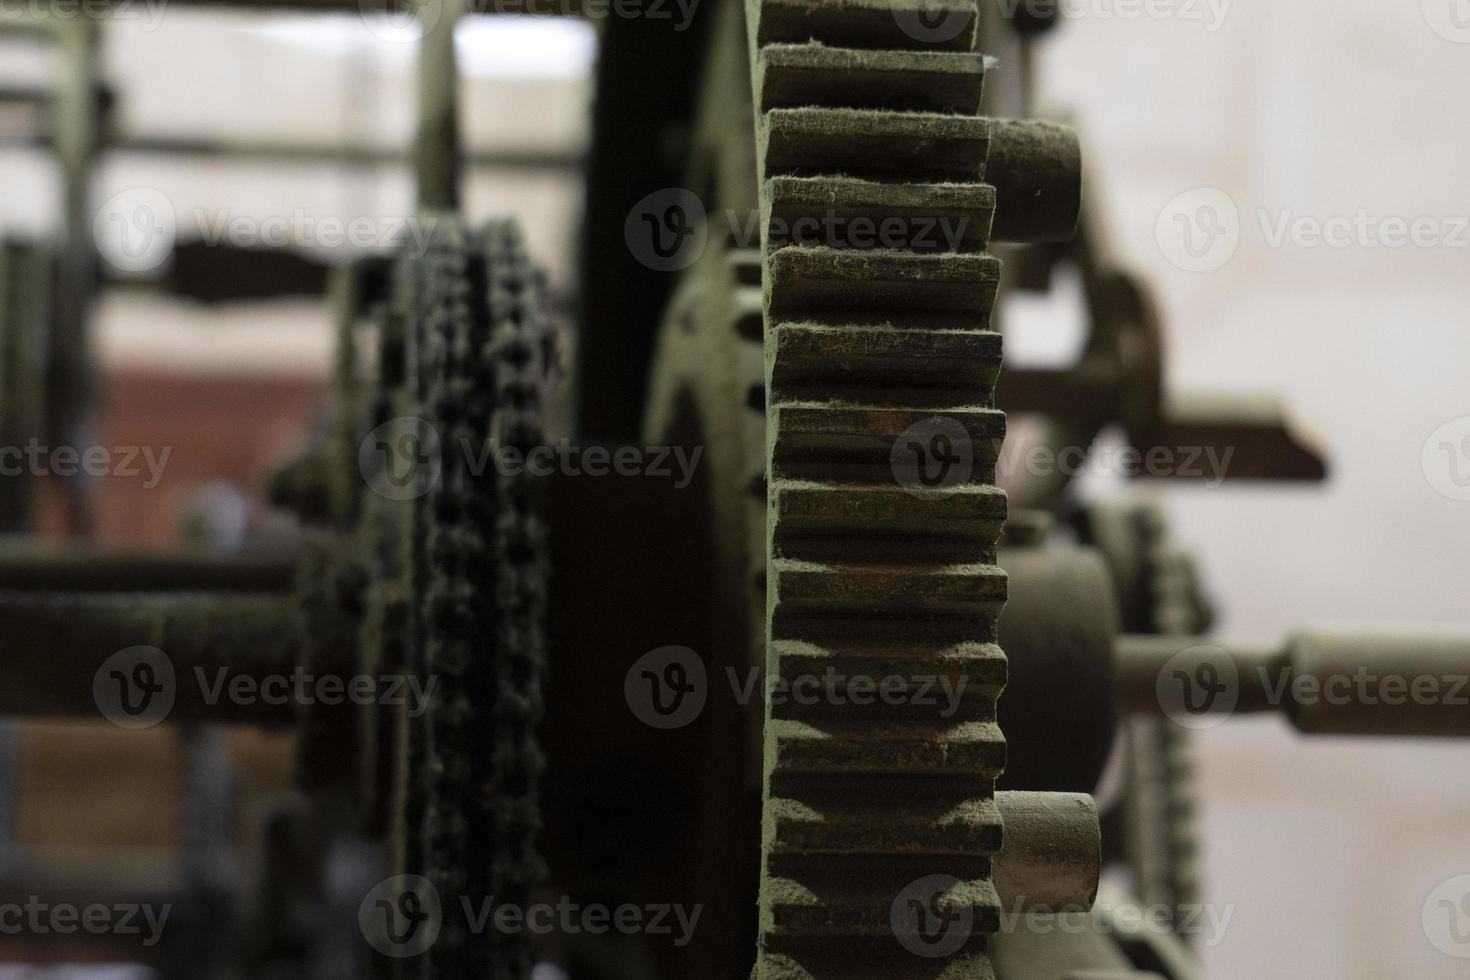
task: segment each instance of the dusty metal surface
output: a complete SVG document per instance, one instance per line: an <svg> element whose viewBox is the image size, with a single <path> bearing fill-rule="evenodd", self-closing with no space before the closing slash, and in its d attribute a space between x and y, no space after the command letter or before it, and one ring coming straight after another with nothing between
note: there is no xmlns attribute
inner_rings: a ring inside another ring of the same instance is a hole
<svg viewBox="0 0 1470 980"><path fill-rule="evenodd" d="M747 4L763 223L766 396L768 675L787 678L834 668L850 685L885 673L915 686L925 674L966 678L961 710L950 718L915 701L878 715L852 705L767 708L758 977L989 975L988 936L999 927L1000 903L992 878L992 858L1002 847L1002 822L992 797L1006 754L994 707L1006 675L995 626L1007 592L994 550L1006 508L987 458L935 494L896 484L889 460L904 432L928 417L944 416L979 444L998 443L1004 423L991 398L1000 358L999 336L989 329L1000 263L984 252L993 208L1021 238L1070 231L1080 173L1075 144L1056 129L1005 123L1001 175L1037 180L1038 207L1007 202L1006 188L983 189L996 124L977 115L985 61L971 52L977 10L958 3L950 13L969 21L942 52L902 29L919 8L902 4L795 4L771 0ZM963 918L968 927L927 959L895 946L926 942L921 923L893 918L894 900L916 884L936 913ZM819 203L839 218L822 244L784 243L772 226ZM948 252L916 248L921 227L945 214L967 218L976 234ZM851 233L857 218L893 221L901 240L877 248Z"/></svg>

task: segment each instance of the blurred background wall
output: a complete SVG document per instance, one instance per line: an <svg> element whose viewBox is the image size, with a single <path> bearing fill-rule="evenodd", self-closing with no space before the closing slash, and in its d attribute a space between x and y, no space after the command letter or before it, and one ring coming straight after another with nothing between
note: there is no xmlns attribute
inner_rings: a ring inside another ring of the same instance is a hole
<svg viewBox="0 0 1470 980"><path fill-rule="evenodd" d="M1085 128L1088 164L1100 178L1113 231L1156 288L1168 330L1170 380L1176 389L1274 393L1329 454L1328 484L1305 489L1180 486L1145 488L1165 499L1177 533L1198 552L1221 614L1217 632L1247 641L1271 642L1298 623L1465 623L1470 612L1470 503L1443 495L1456 462L1470 472L1470 458L1422 452L1436 429L1470 414L1470 185L1466 97L1470 90L1470 5L1453 0L1232 0L1214 31L1206 3L1203 21L1098 16L1127 4L1088 4L1047 43L1041 56L1042 102L1072 110ZM1197 736L1206 899L1236 906L1224 944L1202 951L1212 977L1465 977L1466 962L1447 959L1425 942L1420 919L1424 901L1439 882L1470 871L1470 746L1410 741L1301 740L1277 718L1233 720ZM1212 272L1180 269L1174 200L1201 187L1222 190L1238 209L1233 257ZM1310 221L1359 217L1370 219L1346 247L1311 246ZM1426 247L1392 247L1391 219L1436 221L1440 240ZM1301 232L1278 237L1283 219Z"/></svg>

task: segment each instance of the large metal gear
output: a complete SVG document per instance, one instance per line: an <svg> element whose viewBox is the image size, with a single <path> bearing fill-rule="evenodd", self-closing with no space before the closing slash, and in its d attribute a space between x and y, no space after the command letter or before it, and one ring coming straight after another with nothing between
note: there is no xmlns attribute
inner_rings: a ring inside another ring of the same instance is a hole
<svg viewBox="0 0 1470 980"><path fill-rule="evenodd" d="M1004 153L1029 161L1035 209L1013 206L1001 231L1020 239L1066 233L1079 179L1074 146L1060 130L991 122L978 116L986 59L972 52L978 10L960 5L945 12L960 22L945 51L924 40L918 6L768 5L745 11L723 9L708 64L691 185L710 188L715 213L761 213L760 250L716 238L676 292L661 334L645 438L674 432L680 411L695 411L710 446L726 595L746 596L768 685L835 676L846 708L769 703L763 726L764 753L759 972L762 977L983 974L987 934L999 926L1000 900L990 879L1003 828L993 789L1006 753L994 710L1007 670L995 630L1006 589L995 551L1006 508L992 469L1005 422L991 400L1001 344L989 325L1000 265L984 251L996 219L997 188L982 181L994 130ZM908 429L953 425L973 452L966 471L933 493L894 466ZM857 708L842 694L886 679L913 694L938 677L964 694L951 718L915 697L897 707ZM964 935L940 956L917 955L905 890L941 886L918 896L936 915L964 917ZM818 243L792 238L805 221L826 223ZM861 233L886 222L892 232L880 248ZM758 107L753 139L741 120ZM1083 822L1077 851L1094 843Z"/></svg>

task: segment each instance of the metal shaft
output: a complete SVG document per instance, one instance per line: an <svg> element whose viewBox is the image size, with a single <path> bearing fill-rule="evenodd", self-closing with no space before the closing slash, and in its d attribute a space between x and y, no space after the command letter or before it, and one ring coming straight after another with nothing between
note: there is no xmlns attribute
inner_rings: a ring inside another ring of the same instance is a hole
<svg viewBox="0 0 1470 980"><path fill-rule="evenodd" d="M176 554L100 550L83 546L37 546L22 538L13 541L0 538L0 590L83 592L232 591L245 592L286 592L293 587L299 555L292 549L278 553L241 555Z"/></svg>
<svg viewBox="0 0 1470 980"><path fill-rule="evenodd" d="M281 725L292 723L294 698L277 696L281 682L268 689L263 681L292 676L301 641L294 595L41 593L0 590L0 622L7 624L4 653L7 680L0 688L0 714L100 719L107 716L108 699L123 699L136 706L143 695L126 689L135 680L146 680L149 689L158 691L169 721L210 721ZM150 660L144 669L127 657L108 661L135 647L154 647L164 655Z"/></svg>
<svg viewBox="0 0 1470 980"><path fill-rule="evenodd" d="M464 0L418 0L417 7L423 31L420 49L419 74L419 111L417 141L418 201L421 210L452 211L459 207L460 162L458 76L454 37L456 25L465 7Z"/></svg>
<svg viewBox="0 0 1470 980"><path fill-rule="evenodd" d="M1090 909L1096 897L1101 869L1101 836L1096 805L1089 795L1065 793L997 792L996 801L1004 826L1004 843L994 862L994 882L1002 909L1012 913L1029 910L1076 911Z"/></svg>
<svg viewBox="0 0 1470 980"><path fill-rule="evenodd" d="M1181 709L1198 715L1280 711L1304 734L1431 736L1470 736L1470 637L1300 632L1278 649L1221 644L1206 637L1124 636L1114 646L1114 661L1120 700L1125 711L1146 714L1168 713Z"/></svg>

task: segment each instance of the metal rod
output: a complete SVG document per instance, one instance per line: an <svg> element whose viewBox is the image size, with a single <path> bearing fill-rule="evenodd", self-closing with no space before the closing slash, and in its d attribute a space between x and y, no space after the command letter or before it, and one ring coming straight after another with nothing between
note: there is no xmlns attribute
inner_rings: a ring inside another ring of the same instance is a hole
<svg viewBox="0 0 1470 980"><path fill-rule="evenodd" d="M0 538L0 590L82 592L229 591L241 592L284 592L292 589L299 554L294 550L273 554L215 555L167 554L101 550L83 546L38 546L24 539L19 542Z"/></svg>
<svg viewBox="0 0 1470 980"><path fill-rule="evenodd" d="M243 595L212 593L156 594L39 593L0 591L0 618L8 627L2 650L7 678L0 690L0 715L111 719L127 727L142 727L162 721L206 721L288 725L294 720L293 697L265 697L267 678L292 678L302 641L298 624L298 601L294 595ZM241 697L233 686L243 678L252 696Z"/></svg>
<svg viewBox="0 0 1470 980"><path fill-rule="evenodd" d="M1255 712L1280 712L1303 734L1470 737L1470 637L1397 634L1300 632L1279 648L1247 647L1220 643L1208 637L1123 636L1114 645L1114 667L1122 707L1132 713L1203 716Z"/></svg>
<svg viewBox="0 0 1470 980"><path fill-rule="evenodd" d="M88 444L94 397L88 323L98 287L100 266L92 236L93 212L90 195L101 131L97 93L100 85L99 26L95 19L83 17L56 23L61 53L53 122L56 149L64 180L64 237L58 272L59 277L51 351L48 417L54 441L79 447ZM71 534L86 536L92 532L93 502L89 479L79 471L63 483L68 524Z"/></svg>
<svg viewBox="0 0 1470 980"><path fill-rule="evenodd" d="M458 116L458 73L454 39L456 27L465 6L465 0L418 0L418 15L424 31L419 50L418 82L419 106L416 152L419 210L457 211L460 201L460 142Z"/></svg>
<svg viewBox="0 0 1470 980"><path fill-rule="evenodd" d="M109 138L101 148L108 154L125 154L199 157L286 164L323 164L361 168L415 165L417 158L415 151L395 147L364 144L314 144L242 139L136 135ZM585 164L582 151L482 149L462 153L465 168L519 172L559 171L574 175ZM32 133L0 134L0 149L48 148L54 145L48 136Z"/></svg>

